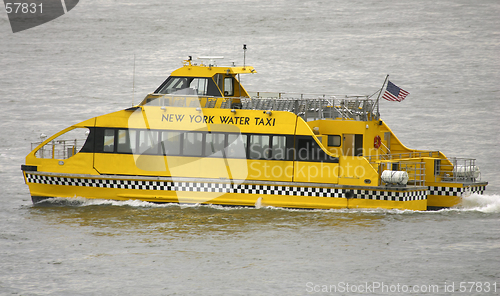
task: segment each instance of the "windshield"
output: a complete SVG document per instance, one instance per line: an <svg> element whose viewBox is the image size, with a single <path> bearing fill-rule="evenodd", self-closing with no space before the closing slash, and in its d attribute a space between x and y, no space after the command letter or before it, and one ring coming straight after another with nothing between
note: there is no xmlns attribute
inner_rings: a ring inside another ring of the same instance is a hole
<svg viewBox="0 0 500 296"><path fill-rule="evenodd" d="M170 76L154 93L165 94L180 94L187 95L210 96L221 96L221 95L217 87L211 78L199 77L176 77Z"/></svg>

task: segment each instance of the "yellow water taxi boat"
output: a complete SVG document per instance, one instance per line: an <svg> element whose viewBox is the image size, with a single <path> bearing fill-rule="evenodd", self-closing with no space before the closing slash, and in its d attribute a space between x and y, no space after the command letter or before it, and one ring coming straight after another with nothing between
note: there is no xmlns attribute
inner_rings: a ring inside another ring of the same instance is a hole
<svg viewBox="0 0 500 296"><path fill-rule="evenodd" d="M83 121L41 141L27 156L22 170L34 204L49 197L127 200L189 204L212 204L238 206L264 206L325 209L338 208L376 208L422 210L454 206L460 202L462 195L472 192L483 193L488 182L480 182L480 173L474 159L447 158L442 152L410 149L403 145L379 115L378 100L365 96L348 96L337 98L333 96L284 93L247 92L240 83L239 75L257 73L252 66L217 66L213 58L206 58L207 62L194 63L190 58L139 104L130 108Z"/></svg>

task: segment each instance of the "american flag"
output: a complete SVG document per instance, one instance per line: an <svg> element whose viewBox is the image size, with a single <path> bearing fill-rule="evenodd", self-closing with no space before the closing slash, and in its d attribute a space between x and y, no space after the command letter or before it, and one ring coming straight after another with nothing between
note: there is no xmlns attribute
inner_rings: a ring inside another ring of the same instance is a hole
<svg viewBox="0 0 500 296"><path fill-rule="evenodd" d="M387 100L392 101L396 101L400 102L405 99L408 94L410 93L400 88L391 82L389 80L387 84L386 90L382 97Z"/></svg>

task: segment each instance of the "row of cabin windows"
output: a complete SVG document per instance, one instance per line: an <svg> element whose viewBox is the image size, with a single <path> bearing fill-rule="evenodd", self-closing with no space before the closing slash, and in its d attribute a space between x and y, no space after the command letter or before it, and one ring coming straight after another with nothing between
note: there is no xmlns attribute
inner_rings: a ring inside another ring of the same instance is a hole
<svg viewBox="0 0 500 296"><path fill-rule="evenodd" d="M95 133L96 139L96 148L95 152L156 155L175 156L216 157L279 160L322 161L338 163L338 158L331 157L324 152L311 136L252 134L226 133L166 131L130 129L96 129Z"/></svg>

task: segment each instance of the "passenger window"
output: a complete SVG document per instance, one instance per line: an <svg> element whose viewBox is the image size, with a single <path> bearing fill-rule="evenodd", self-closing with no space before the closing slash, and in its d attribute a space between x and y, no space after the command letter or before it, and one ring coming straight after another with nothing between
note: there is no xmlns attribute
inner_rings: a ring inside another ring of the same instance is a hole
<svg viewBox="0 0 500 296"><path fill-rule="evenodd" d="M272 158L274 159L281 160L285 160L286 156L286 137L284 136L273 136L272 141Z"/></svg>
<svg viewBox="0 0 500 296"><path fill-rule="evenodd" d="M341 145L341 136L339 135L328 135L328 146L335 147L340 147Z"/></svg>
<svg viewBox="0 0 500 296"><path fill-rule="evenodd" d="M207 133L206 135L205 148L205 156L209 156L222 157L222 152L224 148L224 141L225 135L221 133Z"/></svg>
<svg viewBox="0 0 500 296"><path fill-rule="evenodd" d="M251 135L250 138L250 158L253 159L269 159L270 155L270 147L269 149L270 136L266 135Z"/></svg>
<svg viewBox="0 0 500 296"><path fill-rule="evenodd" d="M246 157L247 137L246 135L236 134L228 134L227 137L228 146L226 148L226 157L231 158L241 158L245 159Z"/></svg>
<svg viewBox="0 0 500 296"><path fill-rule="evenodd" d="M103 151L106 152L114 152L115 134L115 130L113 129L105 129L104 134L104 147Z"/></svg>
<svg viewBox="0 0 500 296"><path fill-rule="evenodd" d="M338 162L338 160L329 157L321 148L312 137L308 136L297 136L296 149L297 149L296 154L296 159L303 161L329 161Z"/></svg>
<svg viewBox="0 0 500 296"><path fill-rule="evenodd" d="M131 152L134 153L138 152L137 146L138 136L138 132L137 130L133 130L129 129L128 132L129 141L130 145Z"/></svg>
<svg viewBox="0 0 500 296"><path fill-rule="evenodd" d="M181 139L182 134L180 132L170 131L163 131L161 135L161 139L160 146L161 154L166 155L180 155Z"/></svg>
<svg viewBox="0 0 500 296"><path fill-rule="evenodd" d="M117 152L120 153L132 153L132 149L129 136L128 130L121 129L119 130L118 131L118 139Z"/></svg>
<svg viewBox="0 0 500 296"><path fill-rule="evenodd" d="M139 148L137 152L140 154L158 154L158 131L144 130L140 130L139 133L138 141L139 145L138 148Z"/></svg>
<svg viewBox="0 0 500 296"><path fill-rule="evenodd" d="M190 133L185 133L183 139L183 155L194 156L202 156L202 150L203 146L202 144L203 138L203 134L198 132L188 132Z"/></svg>

